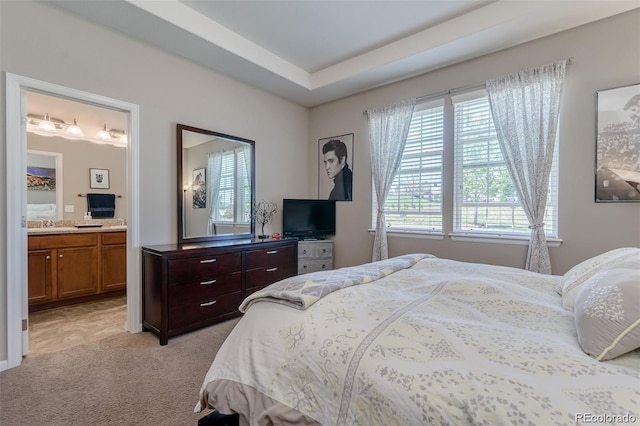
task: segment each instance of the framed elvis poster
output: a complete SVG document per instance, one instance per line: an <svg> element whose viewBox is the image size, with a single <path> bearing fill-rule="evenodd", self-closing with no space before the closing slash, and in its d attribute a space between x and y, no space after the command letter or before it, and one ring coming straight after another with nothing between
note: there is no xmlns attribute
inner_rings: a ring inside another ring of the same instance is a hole
<svg viewBox="0 0 640 426"><path fill-rule="evenodd" d="M353 153L354 133L320 139L319 144L318 198L341 201L352 201L353 161Z"/></svg>

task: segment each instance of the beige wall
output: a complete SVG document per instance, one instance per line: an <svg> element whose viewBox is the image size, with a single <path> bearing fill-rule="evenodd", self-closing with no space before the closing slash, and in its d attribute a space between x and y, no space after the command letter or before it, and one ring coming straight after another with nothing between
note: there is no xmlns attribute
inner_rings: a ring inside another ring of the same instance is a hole
<svg viewBox="0 0 640 426"><path fill-rule="evenodd" d="M95 193L112 193L123 198L116 198L116 208L114 218L126 218L127 214L126 185L126 148L105 144L97 144L81 140L70 140L55 136L43 136L28 132L27 137L27 149L58 153L62 153L62 175L63 205L59 207L63 210L63 220L83 220L83 213L87 211L87 198L78 197L78 194ZM110 189L90 189L89 168L105 169L109 170ZM74 213L64 212L64 206L74 205Z"/></svg>
<svg viewBox="0 0 640 426"><path fill-rule="evenodd" d="M568 68L560 122L560 142L559 235L564 241L560 247L550 249L553 273L562 274L579 261L616 247L640 245L640 203L630 204L620 203L594 204L595 112L595 94L597 90L633 84L640 82L640 9L526 44L314 108L311 112L309 173L310 193L317 193L317 139L355 132L353 202L339 202L337 210L336 266L344 266L370 261L373 237L366 231L371 225L371 181L366 117L363 110L401 100L482 82L490 78L571 57L575 60ZM390 256L413 252L428 252L441 257L519 267L525 266L526 246L453 241L447 237L443 240L429 240L421 238L389 237ZM445 170L445 213L450 219L452 210L452 171L449 165ZM451 165L452 147L445 147L445 155ZM452 220L445 221L450 232Z"/></svg>
<svg viewBox="0 0 640 426"><path fill-rule="evenodd" d="M182 123L256 141L256 168L257 198L277 202L286 197L305 197L308 189L306 164L299 160L308 157L308 109L216 73L121 34L81 19L69 13L42 2L20 1L0 1L0 70L140 105L139 189L140 197L140 241L142 245L163 244L177 241L176 123ZM5 166L0 166L0 303L0 361L6 359L6 194L12 188L6 188ZM0 164L6 164L6 135L1 131ZM5 129L5 101L0 103L0 128ZM3 74L0 97L5 100L5 87Z"/></svg>

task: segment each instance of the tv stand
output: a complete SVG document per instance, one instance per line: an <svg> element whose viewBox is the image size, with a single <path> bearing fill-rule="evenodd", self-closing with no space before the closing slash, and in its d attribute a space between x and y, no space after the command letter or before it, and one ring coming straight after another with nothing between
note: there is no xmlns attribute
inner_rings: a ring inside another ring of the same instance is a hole
<svg viewBox="0 0 640 426"><path fill-rule="evenodd" d="M304 239L298 242L298 274L303 274L307 273L333 269L334 261L334 257L333 250L334 244L332 240L316 239Z"/></svg>

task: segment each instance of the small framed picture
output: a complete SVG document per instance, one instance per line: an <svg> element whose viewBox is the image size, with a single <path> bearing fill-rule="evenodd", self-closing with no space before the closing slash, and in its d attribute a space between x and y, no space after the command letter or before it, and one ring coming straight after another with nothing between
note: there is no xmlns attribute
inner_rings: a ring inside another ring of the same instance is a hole
<svg viewBox="0 0 640 426"><path fill-rule="evenodd" d="M206 208L206 179L205 168L200 168L192 171L193 207L195 209Z"/></svg>
<svg viewBox="0 0 640 426"><path fill-rule="evenodd" d="M90 168L90 188L95 189L110 189L109 176L109 169L104 169Z"/></svg>

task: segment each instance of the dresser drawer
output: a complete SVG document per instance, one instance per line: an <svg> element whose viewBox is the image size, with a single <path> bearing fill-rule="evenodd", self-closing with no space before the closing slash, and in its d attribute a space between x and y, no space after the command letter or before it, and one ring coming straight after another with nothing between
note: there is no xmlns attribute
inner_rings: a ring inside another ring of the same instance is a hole
<svg viewBox="0 0 640 426"><path fill-rule="evenodd" d="M202 281L216 279L217 276L223 275L241 270L241 253L233 253L214 256L204 256L184 259L168 260L168 281L170 285L178 283L194 281L202 279Z"/></svg>
<svg viewBox="0 0 640 426"><path fill-rule="evenodd" d="M310 243L300 243L298 247L298 255L299 259L326 258L333 258L333 242L316 242Z"/></svg>
<svg viewBox="0 0 640 426"><path fill-rule="evenodd" d="M234 293L222 295L214 298L201 298L193 302L175 306L171 306L168 313L169 329L174 330L189 326L193 326L195 323L212 320L216 317L238 311L238 308L242 301L242 292L239 291Z"/></svg>
<svg viewBox="0 0 640 426"><path fill-rule="evenodd" d="M193 303L202 299L213 298L225 294L241 291L241 287L242 275L240 271L232 274L220 275L213 279L209 280L200 280L185 282L178 285L169 286L169 297L170 303L174 306Z"/></svg>
<svg viewBox="0 0 640 426"><path fill-rule="evenodd" d="M302 274L321 271L333 269L332 259L325 259L323 260L303 260L299 261L298 268L298 274Z"/></svg>
<svg viewBox="0 0 640 426"><path fill-rule="evenodd" d="M246 286L248 292L252 292L257 289L265 287L277 281L296 275L295 263L289 263L284 265L269 267L251 269L246 271Z"/></svg>
<svg viewBox="0 0 640 426"><path fill-rule="evenodd" d="M289 245L285 246L266 249L248 251L246 254L246 268L251 269L265 267L271 267L293 262L296 256L295 249L295 245Z"/></svg>

